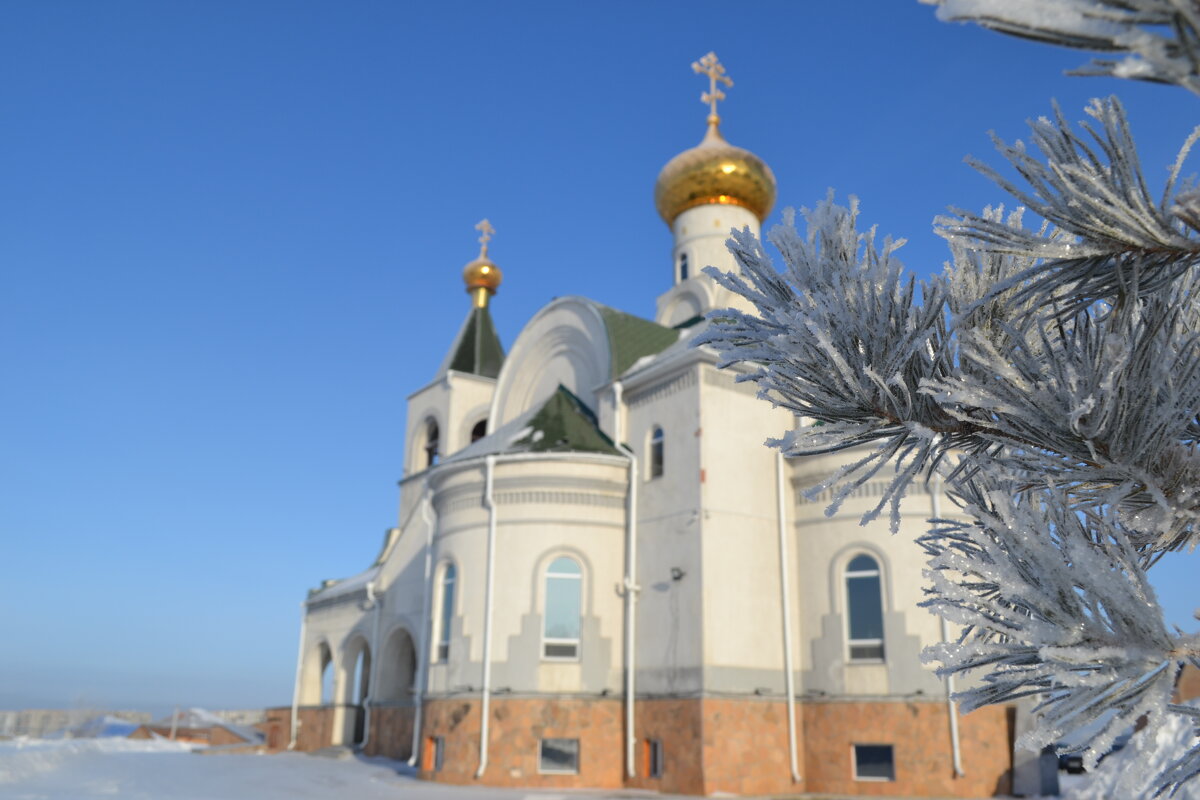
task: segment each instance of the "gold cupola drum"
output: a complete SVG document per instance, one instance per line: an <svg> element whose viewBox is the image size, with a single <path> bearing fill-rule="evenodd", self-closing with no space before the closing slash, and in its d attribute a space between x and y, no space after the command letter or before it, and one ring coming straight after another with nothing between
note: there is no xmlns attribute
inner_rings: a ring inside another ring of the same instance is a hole
<svg viewBox="0 0 1200 800"><path fill-rule="evenodd" d="M733 83L713 52L691 65L694 71L709 76L710 88L700 98L710 106L707 131L700 144L675 156L661 170L655 188L655 202L659 213L669 226L684 211L701 205L718 204L743 206L763 221L775 202L776 182L771 170L762 160L748 150L729 144L720 134L717 102L726 98L718 84L730 87Z"/></svg>

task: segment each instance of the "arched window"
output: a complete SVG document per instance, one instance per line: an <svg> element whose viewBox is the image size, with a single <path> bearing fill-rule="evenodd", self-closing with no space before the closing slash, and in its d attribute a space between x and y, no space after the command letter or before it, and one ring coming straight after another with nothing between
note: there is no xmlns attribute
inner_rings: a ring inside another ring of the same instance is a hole
<svg viewBox="0 0 1200 800"><path fill-rule="evenodd" d="M487 420L486 418L476 423L471 430L470 435L470 442L473 443L486 436Z"/></svg>
<svg viewBox="0 0 1200 800"><path fill-rule="evenodd" d="M436 638L436 661L441 662L448 661L450 642L451 624L453 617L456 577L456 566L452 563L448 563L444 569L440 586L438 628Z"/></svg>
<svg viewBox="0 0 1200 800"><path fill-rule="evenodd" d="M679 280L682 281L687 280L689 276L689 269L687 252L679 254Z"/></svg>
<svg viewBox="0 0 1200 800"><path fill-rule="evenodd" d="M543 633L543 657L547 659L578 659L580 646L582 570L574 559L564 556L555 559L548 567L545 578L545 603Z"/></svg>
<svg viewBox="0 0 1200 800"><path fill-rule="evenodd" d="M652 430L649 441L648 456L648 477L652 479L662 476L664 471L664 435L661 427L655 426Z"/></svg>
<svg viewBox="0 0 1200 800"><path fill-rule="evenodd" d="M884 646L883 615L880 568L875 559L868 555L862 554L852 559L848 565L845 573L847 622L849 655L849 661L878 661L884 659Z"/></svg>
<svg viewBox="0 0 1200 800"><path fill-rule="evenodd" d="M437 463L439 451L439 431L438 426L435 420L431 419L427 422L426 429L426 433L424 450L426 458L425 467L431 467Z"/></svg>

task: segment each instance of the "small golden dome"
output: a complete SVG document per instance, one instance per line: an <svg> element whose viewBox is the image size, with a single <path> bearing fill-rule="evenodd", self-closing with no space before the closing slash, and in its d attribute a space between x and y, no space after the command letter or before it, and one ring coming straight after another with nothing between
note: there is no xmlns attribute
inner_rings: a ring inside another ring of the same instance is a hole
<svg viewBox="0 0 1200 800"><path fill-rule="evenodd" d="M494 294L502 281L502 273L498 266L486 256L486 251L478 258L468 263L463 269L463 279L469 292L479 288L483 288Z"/></svg>
<svg viewBox="0 0 1200 800"><path fill-rule="evenodd" d="M762 221L768 215L775 201L776 183L772 172L765 162L749 151L726 142L719 132L719 118L711 114L707 133L699 145L676 155L661 170L655 188L655 203L662 218L670 225L685 210L705 204L741 205L754 213Z"/></svg>

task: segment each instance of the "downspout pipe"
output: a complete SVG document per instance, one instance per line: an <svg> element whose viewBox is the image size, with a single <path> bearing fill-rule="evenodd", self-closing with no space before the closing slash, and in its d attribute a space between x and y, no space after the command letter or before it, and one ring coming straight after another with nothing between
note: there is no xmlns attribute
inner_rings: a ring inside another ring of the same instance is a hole
<svg viewBox="0 0 1200 800"><path fill-rule="evenodd" d="M637 549L637 517L638 513L637 492L639 477L638 458L622 441L624 434L623 386L619 380L613 383L614 403L614 430L617 447L625 454L629 461L629 486L627 495L626 568L623 584L626 635L625 650L626 657L625 682L625 746L626 773L629 778L636 777L635 748L636 744L634 719L636 690L635 678L636 662L636 599L640 588L636 583Z"/></svg>
<svg viewBox="0 0 1200 800"><path fill-rule="evenodd" d="M374 612L373 632L370 653L371 657L370 666L366 676L366 691L361 700L364 718L364 732L363 739L359 746L360 750L365 751L371 736L371 715L372 695L375 691L381 653L379 647L382 610L382 599L377 590L377 584L374 580L366 584L366 591L368 602L372 604Z"/></svg>
<svg viewBox="0 0 1200 800"><path fill-rule="evenodd" d="M789 560L787 541L787 528L785 482L785 461L782 451L776 450L777 510L783 638L786 701L788 728L789 762L793 783L799 783L801 779L798 763L796 722L795 715L795 694L792 637Z"/></svg>
<svg viewBox="0 0 1200 800"><path fill-rule="evenodd" d="M953 674L947 674L946 679L946 699L950 730L954 773L957 778L965 777L962 761L957 704L953 698L955 691L955 680ZM932 519L941 519L941 510L940 503L943 486L942 475L935 474L930 495L931 511ZM941 637L943 641L948 641L949 637L948 626L944 616L939 615Z"/></svg>
<svg viewBox="0 0 1200 800"><path fill-rule="evenodd" d="M303 657L305 649L306 626L307 620L307 603L301 602L301 621L299 642L295 675L295 680L290 720L290 736L287 750L291 751L295 749L297 743L299 726L298 713L300 699Z"/></svg>
<svg viewBox="0 0 1200 800"><path fill-rule="evenodd" d="M483 501L488 513L487 547L483 657L483 671L481 701L480 759L479 766L475 774L475 779L482 778L488 764L492 642L492 621L494 605L494 590L496 514L493 492L496 457L488 454L485 461L485 488Z"/></svg>
<svg viewBox="0 0 1200 800"><path fill-rule="evenodd" d="M414 680L415 702L414 722L410 757L406 763L410 766L415 766L419 761L424 698L428 689L426 685L430 658L429 645L431 634L432 621L429 617L432 587L431 585L433 556L432 549L436 519L431 496L427 493L421 509L426 529L424 571L424 591L422 601L421 628L419 634L417 666L417 673Z"/></svg>

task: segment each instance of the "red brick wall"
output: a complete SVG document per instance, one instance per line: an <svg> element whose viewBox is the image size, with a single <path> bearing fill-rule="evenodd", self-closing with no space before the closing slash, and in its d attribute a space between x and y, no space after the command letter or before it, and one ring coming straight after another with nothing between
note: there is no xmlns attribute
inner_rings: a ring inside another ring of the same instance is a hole
<svg viewBox="0 0 1200 800"><path fill-rule="evenodd" d="M307 752L330 746L332 738L334 706L310 706L299 708L299 724L295 750ZM265 724L268 728L267 747L274 752L287 749L291 735L291 709L287 707L267 709L267 718Z"/></svg>
<svg viewBox="0 0 1200 800"><path fill-rule="evenodd" d="M1012 759L1012 721L1007 707L989 707L961 717L959 726L964 778L954 778L948 716L944 702L809 702L803 706L804 734L807 746L803 770L807 791L842 794L953 797L989 797L1010 792ZM855 781L853 766L853 744L893 745L897 780L880 782Z"/></svg>
<svg viewBox="0 0 1200 800"><path fill-rule="evenodd" d="M707 699L702 701L703 731L704 794L723 792L742 794L797 793L805 790L804 783L797 784L792 782L788 744L787 708L785 700L723 699ZM803 710L797 703L797 756L803 779L804 728L801 722Z"/></svg>
<svg viewBox="0 0 1200 800"><path fill-rule="evenodd" d="M370 729L365 751L369 755L380 755L399 760L406 760L411 757L413 727L415 716L415 706L385 706L371 708L370 717Z"/></svg>
<svg viewBox="0 0 1200 800"><path fill-rule="evenodd" d="M478 782L486 785L555 788L622 788L623 747L622 708L620 699L532 698L493 698L491 702L489 764L484 776ZM474 775L479 765L480 701L476 698L428 700L423 716L422 737L442 736L444 740L444 766L441 772L430 772L424 756L420 777L441 782L463 784L476 782ZM538 772L539 742L541 738L577 738L580 743L580 771L574 775L543 775Z"/></svg>

